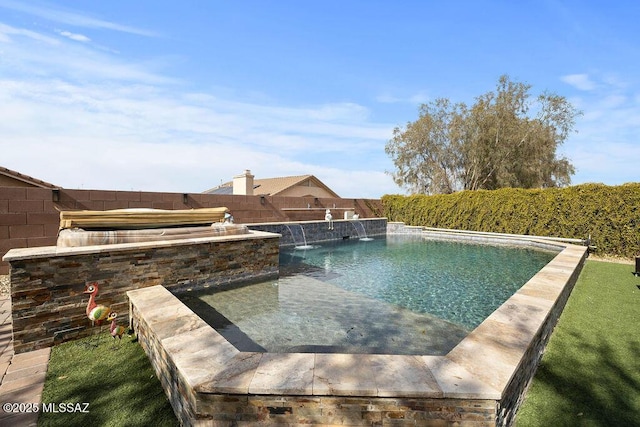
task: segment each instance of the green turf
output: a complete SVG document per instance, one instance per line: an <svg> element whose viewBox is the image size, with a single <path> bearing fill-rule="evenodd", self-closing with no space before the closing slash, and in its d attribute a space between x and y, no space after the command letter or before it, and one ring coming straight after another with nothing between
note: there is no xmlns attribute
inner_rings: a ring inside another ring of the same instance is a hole
<svg viewBox="0 0 640 427"><path fill-rule="evenodd" d="M634 266L588 260L554 331L523 405L519 410L516 421L516 427L545 426L640 426L640 278L633 276Z"/></svg>
<svg viewBox="0 0 640 427"><path fill-rule="evenodd" d="M178 426L178 422L145 353L135 340L125 335L119 344L107 332L99 336L99 341L96 336L55 346L52 350L43 393L43 403L89 403L88 413L41 412L38 421L38 426Z"/></svg>

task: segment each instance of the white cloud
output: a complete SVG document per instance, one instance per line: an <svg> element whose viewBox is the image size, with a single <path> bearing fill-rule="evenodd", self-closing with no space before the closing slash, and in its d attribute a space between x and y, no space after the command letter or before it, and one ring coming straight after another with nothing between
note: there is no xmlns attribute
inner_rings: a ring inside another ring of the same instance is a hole
<svg viewBox="0 0 640 427"><path fill-rule="evenodd" d="M577 169L573 182L603 182L613 185L634 181L640 183L640 176L637 172L637 160L640 156L640 145L635 142L640 134L640 104L632 86L626 92L621 93L619 87L611 87L603 85L598 91L577 100L576 104L585 114L577 120L576 127L579 133L572 135L563 150Z"/></svg>
<svg viewBox="0 0 640 427"><path fill-rule="evenodd" d="M151 83L177 83L176 79L169 78L156 71L148 64L126 62L122 59L107 52L102 48L95 49L89 44L85 43L79 44L52 37L36 32L7 25L0 23L0 43L4 37L5 41L2 45L2 60L11 66L5 70L5 76L11 75L24 77L33 76L58 76L64 79L75 79L87 81L115 80L136 81Z"/></svg>
<svg viewBox="0 0 640 427"><path fill-rule="evenodd" d="M0 7L25 13L55 22L78 27L100 29L105 29L150 37L156 37L157 33L147 30L123 25L103 20L72 11L66 11L59 8L51 8L41 5L30 4L22 1L0 0Z"/></svg>
<svg viewBox="0 0 640 427"><path fill-rule="evenodd" d="M315 168L311 167L307 173L311 173L318 177L327 185L335 191L343 198L379 198L385 194L400 194L404 192L395 184L390 176L380 171L354 170L331 168ZM274 174L273 176L278 176L278 174Z"/></svg>
<svg viewBox="0 0 640 427"><path fill-rule="evenodd" d="M640 177L637 172L637 164L636 160L640 155L640 146L620 141L615 138L595 141L591 140L588 145L583 138L576 138L570 149L570 157L576 169L576 174L573 179L573 183L596 182L601 182L612 185L622 184L628 182L640 182ZM611 176L616 176L616 182L611 182Z"/></svg>
<svg viewBox="0 0 640 427"><path fill-rule="evenodd" d="M417 105L425 103L429 101L429 96L424 92L420 91L410 95L402 96L395 95L388 92L385 92L375 97L375 100L380 103L387 104L391 104L404 103Z"/></svg>
<svg viewBox="0 0 640 427"><path fill-rule="evenodd" d="M81 42L88 42L92 40L88 37L84 35L80 34L72 33L68 31L59 31L59 34L72 40L78 41Z"/></svg>
<svg viewBox="0 0 640 427"><path fill-rule="evenodd" d="M386 93L376 96L375 99L376 101L382 103L388 103L392 104L393 103L397 103L402 101L401 98L392 95L387 93Z"/></svg>
<svg viewBox="0 0 640 427"><path fill-rule="evenodd" d="M348 197L375 197L399 191L393 182L380 168L372 169L368 160L380 156L393 125L371 122L368 108L358 104L341 102L312 105L279 105L271 101L241 101L212 93L183 91L181 81L166 76L148 65L123 62L119 56L97 49L89 43L75 43L65 39L56 39L34 32L3 25L0 34L6 34L10 41L3 45L2 59L11 62L13 73L0 76L0 125L2 165L67 188L82 188L190 192L204 191L248 168L261 177L314 173L339 194Z"/></svg>
<svg viewBox="0 0 640 427"><path fill-rule="evenodd" d="M421 104L425 103L429 100L429 96L426 93L422 92L418 92L418 93L411 95L408 99L409 102L415 104Z"/></svg>
<svg viewBox="0 0 640 427"><path fill-rule="evenodd" d="M591 80L587 74L572 74L570 75L566 75L561 77L562 81L580 90L585 91L590 91L596 88L596 84Z"/></svg>
<svg viewBox="0 0 640 427"><path fill-rule="evenodd" d="M40 42L49 45L54 46L59 44L59 41L52 37L47 36L40 33L25 29L13 27L0 22L0 42L8 44L14 44L14 39L25 38L31 39L33 41Z"/></svg>
<svg viewBox="0 0 640 427"><path fill-rule="evenodd" d="M616 94L612 94L604 97L601 102L602 107L606 109L614 109L623 106L626 102L628 98L624 95Z"/></svg>

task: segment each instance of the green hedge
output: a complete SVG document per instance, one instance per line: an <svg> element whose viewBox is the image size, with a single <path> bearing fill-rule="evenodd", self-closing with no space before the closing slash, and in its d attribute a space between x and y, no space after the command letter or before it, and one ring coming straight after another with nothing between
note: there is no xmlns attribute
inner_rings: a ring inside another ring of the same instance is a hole
<svg viewBox="0 0 640 427"><path fill-rule="evenodd" d="M640 255L640 183L609 186L601 184L587 184L563 188L529 190L509 188L496 190L464 191L447 195L417 196L386 195L382 197L384 212L389 221L400 221L410 225L481 231L586 239L590 234L597 253L603 255L629 257Z"/></svg>

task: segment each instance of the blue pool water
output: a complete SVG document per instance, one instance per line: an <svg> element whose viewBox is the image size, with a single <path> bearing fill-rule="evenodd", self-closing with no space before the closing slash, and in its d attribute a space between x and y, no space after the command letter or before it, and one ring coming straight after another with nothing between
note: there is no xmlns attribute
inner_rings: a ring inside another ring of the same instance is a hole
<svg viewBox="0 0 640 427"><path fill-rule="evenodd" d="M553 258L558 253L526 248L482 245L428 240L401 236L377 239L369 242L350 241L321 246L311 250L282 250L280 258L281 274L301 272L353 292L401 306L419 313L428 313L471 329L478 325Z"/></svg>
<svg viewBox="0 0 640 427"><path fill-rule="evenodd" d="M558 252L512 247L433 241L407 236L387 236L364 242L350 240L324 244L305 250L281 249L279 280L241 286L230 286L179 296L182 300L242 351L379 353L400 354L445 354L551 260Z"/></svg>

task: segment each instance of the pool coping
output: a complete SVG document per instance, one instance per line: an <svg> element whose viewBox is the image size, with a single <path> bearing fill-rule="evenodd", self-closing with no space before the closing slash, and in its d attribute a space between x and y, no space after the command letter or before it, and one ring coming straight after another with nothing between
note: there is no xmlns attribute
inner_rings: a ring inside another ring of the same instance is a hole
<svg viewBox="0 0 640 427"><path fill-rule="evenodd" d="M129 291L131 318L143 323L187 385L197 394L283 395L296 396L359 396L405 398L439 398L501 400L514 375L558 304L564 305L587 254L587 247L553 241L539 240L537 244L563 248L555 257L445 356L428 356L303 353L263 353L241 352L161 285Z"/></svg>
<svg viewBox="0 0 640 427"><path fill-rule="evenodd" d="M279 237L278 234L254 230L248 230L248 232L243 234L237 234L186 238L171 240L163 240L94 245L72 247L56 246L48 246L21 248L14 248L8 251L2 258L2 260L8 262L24 260L31 260L52 257L59 257L80 255L109 253L115 251L137 250L167 248L186 246L201 243L213 243L246 240L251 240L262 239L266 237Z"/></svg>

